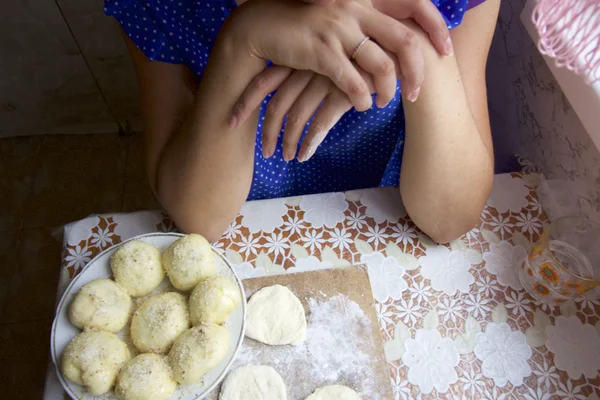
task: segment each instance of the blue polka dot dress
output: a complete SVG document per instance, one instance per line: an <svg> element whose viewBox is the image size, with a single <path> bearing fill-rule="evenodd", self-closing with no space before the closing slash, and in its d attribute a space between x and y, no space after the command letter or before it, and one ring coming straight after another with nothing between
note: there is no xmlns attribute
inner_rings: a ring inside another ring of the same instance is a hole
<svg viewBox="0 0 600 400"><path fill-rule="evenodd" d="M257 131L253 180L248 200L355 189L369 187L398 185L402 159L405 123L399 88L395 97L384 109L374 107L365 112L348 111L332 129L309 161L301 163L295 159L289 162L283 161L281 135L273 158L264 159L262 155L261 133L268 97L262 105ZM235 0L105 0L105 13L115 18L122 26L125 32L150 60L187 65L200 80L216 37L225 19L236 6ZM466 0L433 0L451 28L459 25L468 6Z"/></svg>

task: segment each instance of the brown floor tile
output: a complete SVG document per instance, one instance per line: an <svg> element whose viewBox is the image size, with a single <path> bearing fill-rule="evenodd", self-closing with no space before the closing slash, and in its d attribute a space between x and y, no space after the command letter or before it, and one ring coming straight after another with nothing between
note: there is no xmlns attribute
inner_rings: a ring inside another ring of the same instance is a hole
<svg viewBox="0 0 600 400"><path fill-rule="evenodd" d="M35 174L32 192L26 207L27 212L22 227L56 226L77 220L96 213L116 212L120 210L122 200L127 140L112 134L91 134L89 135L58 135L46 136L40 148L40 165Z"/></svg>
<svg viewBox="0 0 600 400"><path fill-rule="evenodd" d="M26 138L10 138L0 140L0 231L20 229L24 216L25 205L31 193L34 174L38 164L38 150L42 137L30 137Z"/></svg>
<svg viewBox="0 0 600 400"><path fill-rule="evenodd" d="M48 364L51 320L44 320L35 322L0 325L0 364L2 371L0 375L0 386L2 390L0 397L4 399L42 399L46 368Z"/></svg>
<svg viewBox="0 0 600 400"><path fill-rule="evenodd" d="M0 317L9 298L9 294L15 291L13 280L14 270L15 272L18 261L18 247L19 231L12 231L8 232L0 232Z"/></svg>
<svg viewBox="0 0 600 400"><path fill-rule="evenodd" d="M37 154L41 143L45 137L41 136L23 136L0 139L0 158L19 156L28 156Z"/></svg>
<svg viewBox="0 0 600 400"><path fill-rule="evenodd" d="M139 135L129 138L124 192L122 208L123 212L160 209L160 205L157 200L149 184L145 169L144 144Z"/></svg>
<svg viewBox="0 0 600 400"><path fill-rule="evenodd" d="M4 293L5 297L0 305L0 323L14 323L53 318L60 265L61 244L51 236L49 228L22 229L17 245L12 237L5 236L5 245L9 250L6 256L10 260L2 264L1 284L5 288Z"/></svg>

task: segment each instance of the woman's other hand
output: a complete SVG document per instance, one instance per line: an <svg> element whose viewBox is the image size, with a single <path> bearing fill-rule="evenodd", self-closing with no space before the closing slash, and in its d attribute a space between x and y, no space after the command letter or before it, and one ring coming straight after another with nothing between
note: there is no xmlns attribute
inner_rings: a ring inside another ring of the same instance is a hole
<svg viewBox="0 0 600 400"><path fill-rule="evenodd" d="M276 64L300 70L308 70L326 76L348 96L353 106L361 112L372 106L371 94L366 83L351 60L351 55L366 36L373 39L365 42L353 61L372 77L377 93L377 104L381 107L388 103L395 94L397 78L394 63L396 57L400 67L403 90L412 101L417 98L424 75L424 65L422 53L413 31L404 24L375 10L369 1L339 0L326 7L315 7L296 0L255 0L242 4L232 15L229 29L237 40L242 42L251 54L265 60L269 60ZM246 104L240 103L230 124L233 128L249 114L253 108L245 109ZM262 88L266 83L261 78L255 81L256 88ZM391 58L384 49L396 55Z"/></svg>
<svg viewBox="0 0 600 400"><path fill-rule="evenodd" d="M287 162L296 157L299 141L303 131L310 118L314 116L298 154L298 160L302 162L307 161L314 153L329 131L352 106L348 96L343 92L327 77L308 71L300 71L274 65L258 75L243 93L239 101L251 105L253 109L260 104L267 94L276 89L277 91L270 100L268 104L262 130L262 153L265 158L271 157L275 151L278 138L285 120L285 126L283 136L283 157ZM375 86L369 74L358 67L359 72L369 88L370 93L375 93ZM257 80L266 84L256 84Z"/></svg>
<svg viewBox="0 0 600 400"><path fill-rule="evenodd" d="M431 0L372 0L373 7L382 13L399 20L412 18L428 35L433 45L441 56L449 56L453 54L453 45L450 36L449 30L440 12ZM335 2L337 0L301 0L307 3L311 3L321 5L327 5Z"/></svg>

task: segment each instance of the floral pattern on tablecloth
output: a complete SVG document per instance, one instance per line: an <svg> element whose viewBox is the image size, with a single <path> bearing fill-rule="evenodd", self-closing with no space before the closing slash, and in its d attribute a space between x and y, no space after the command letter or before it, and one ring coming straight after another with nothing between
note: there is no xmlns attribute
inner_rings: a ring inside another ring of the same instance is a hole
<svg viewBox="0 0 600 400"><path fill-rule="evenodd" d="M546 219L533 190L539 182L539 174L513 173L496 176L492 195L481 217L482 225L447 246L436 245L411 222L401 204L399 189L381 188L252 202L246 204L215 247L229 259L242 279L266 275L344 267L361 262L367 266L391 375L391 382L396 399L428 398L510 399L597 398L600 394L600 292L589 293L585 298L551 307L537 302L523 290L515 272L525 258L532 243L540 238ZM66 226L60 294L76 273L99 252L127 238L146 232L175 230L174 221L159 211L91 217Z"/></svg>

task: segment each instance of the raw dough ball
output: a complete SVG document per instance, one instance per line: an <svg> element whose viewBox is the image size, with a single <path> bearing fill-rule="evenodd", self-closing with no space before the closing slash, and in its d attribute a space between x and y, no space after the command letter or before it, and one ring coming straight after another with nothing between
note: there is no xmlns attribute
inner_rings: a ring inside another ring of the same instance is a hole
<svg viewBox="0 0 600 400"><path fill-rule="evenodd" d="M287 400L286 387L280 375L271 366L260 366L248 365L239 368L229 374L222 385L219 400Z"/></svg>
<svg viewBox="0 0 600 400"><path fill-rule="evenodd" d="M189 316L185 297L179 293L169 292L153 296L146 300L142 304L134 314L131 325L131 338L136 347L142 352L164 353L168 350L176 338L189 327Z"/></svg>
<svg viewBox="0 0 600 400"><path fill-rule="evenodd" d="M80 328L85 327L112 332L118 332L127 324L132 307L132 301L126 290L111 280L107 279L97 279L86 284L79 290L69 308L69 319L76 326Z"/></svg>
<svg viewBox="0 0 600 400"><path fill-rule="evenodd" d="M210 244L203 236L195 234L190 234L180 238L173 243L162 256L162 262L171 282L175 288L185 291L191 289L204 277L215 275L215 267L214 258Z"/></svg>
<svg viewBox="0 0 600 400"><path fill-rule="evenodd" d="M204 278L197 284L192 293L189 300L190 312L190 318L193 326L203 323L209 323L220 324L224 322L232 311L241 302L241 294L236 284L227 278L218 276Z"/></svg>
<svg viewBox="0 0 600 400"><path fill-rule="evenodd" d="M331 385L317 389L313 394L306 398L306 400L361 400L358 394L353 390L345 386L339 385Z"/></svg>
<svg viewBox="0 0 600 400"><path fill-rule="evenodd" d="M62 360L62 372L66 378L80 385L85 386L88 392L93 395L100 395L110 390L114 384L121 367L131 356L126 344L113 333L98 331L87 331L79 334L72 340L66 348Z"/></svg>
<svg viewBox="0 0 600 400"><path fill-rule="evenodd" d="M173 374L176 381L183 384L192 384L200 380L206 373L217 365L225 356L228 349L229 337L229 333L227 329L218 325L207 325L195 326L179 336L173 345L169 353L169 363L173 371Z"/></svg>
<svg viewBox="0 0 600 400"><path fill-rule="evenodd" d="M171 371L164 357L154 354L141 354L125 364L119 374L115 388L115 393L118 398L122 400L164 400L169 398L175 391L177 383L173 380Z"/></svg>
<svg viewBox="0 0 600 400"><path fill-rule="evenodd" d="M133 296L143 296L148 294L154 290L161 282L164 278L164 270L161 263L161 255L159 250L151 244L141 241L130 241L125 244L116 251L111 258L110 263L114 276L116 282L122 286Z"/></svg>
<svg viewBox="0 0 600 400"><path fill-rule="evenodd" d="M273 345L299 344L305 339L307 324L303 307L298 298L286 287L279 285L274 285L260 290L254 294L248 302L246 322L246 336L266 344Z"/></svg>

